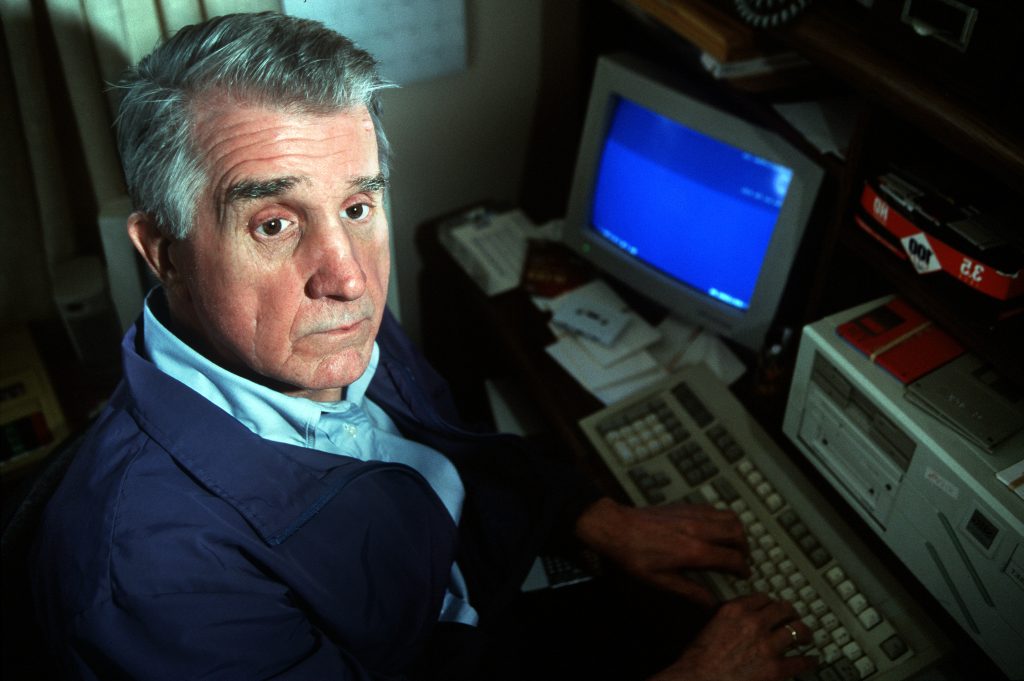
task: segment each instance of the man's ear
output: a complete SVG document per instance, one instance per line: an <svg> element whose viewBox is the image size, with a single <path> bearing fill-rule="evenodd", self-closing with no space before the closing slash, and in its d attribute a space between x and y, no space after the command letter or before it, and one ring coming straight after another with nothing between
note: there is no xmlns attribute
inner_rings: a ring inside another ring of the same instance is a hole
<svg viewBox="0 0 1024 681"><path fill-rule="evenodd" d="M129 217L127 223L128 234L135 247L147 264L150 269L166 288L171 288L178 281L180 274L176 268L170 256L170 249L173 239L164 234L158 227L154 218L150 215L140 211L135 211Z"/></svg>

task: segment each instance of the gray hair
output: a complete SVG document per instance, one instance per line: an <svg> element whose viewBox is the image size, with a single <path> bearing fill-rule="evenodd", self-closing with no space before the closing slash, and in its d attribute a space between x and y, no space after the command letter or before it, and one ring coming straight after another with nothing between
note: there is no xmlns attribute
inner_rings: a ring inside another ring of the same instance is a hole
<svg viewBox="0 0 1024 681"><path fill-rule="evenodd" d="M180 240L189 234L195 219L197 201L208 179L192 134L196 102L215 92L223 92L246 103L314 114L329 114L362 105L368 108L376 133L381 173L388 178L389 146L380 121L379 89L391 87L377 72L375 59L346 38L314 21L269 12L226 15L183 28L128 71L118 86L124 90L116 122L118 144L128 190L135 209L150 214L163 233Z"/></svg>

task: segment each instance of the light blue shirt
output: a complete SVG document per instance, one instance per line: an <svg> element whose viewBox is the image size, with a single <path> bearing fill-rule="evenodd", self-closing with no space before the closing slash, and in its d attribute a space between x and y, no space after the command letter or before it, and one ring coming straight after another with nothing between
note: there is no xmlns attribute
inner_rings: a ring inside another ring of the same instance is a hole
<svg viewBox="0 0 1024 681"><path fill-rule="evenodd" d="M286 395L229 372L198 353L167 329L153 314L148 296L144 310L144 344L147 355L158 369L187 385L233 417L255 434L265 439L370 461L396 462L410 466L423 475L444 504L455 523L459 522L464 494L461 478L449 460L435 450L404 438L388 415L365 395L379 362L379 347L374 343L370 361L364 373L346 389L344 398L337 402L321 402ZM478 615L468 600L465 581L457 565L453 563L450 582L438 620L477 625Z"/></svg>

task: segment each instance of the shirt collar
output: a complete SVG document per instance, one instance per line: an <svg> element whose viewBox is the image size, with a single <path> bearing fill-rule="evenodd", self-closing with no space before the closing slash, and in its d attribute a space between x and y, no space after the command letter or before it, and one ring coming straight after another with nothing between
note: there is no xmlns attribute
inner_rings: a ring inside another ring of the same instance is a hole
<svg viewBox="0 0 1024 681"><path fill-rule="evenodd" d="M243 424L254 434L274 441L308 447L314 438L314 431L322 413L341 411L347 408L346 402L361 405L377 367L379 359L379 346L374 342L370 361L364 373L345 390L345 398L337 403L325 403L284 394L233 373L206 358L176 336L160 319L163 301L154 297L164 295L158 287L147 296L144 308L144 349L150 361L160 370L188 386Z"/></svg>

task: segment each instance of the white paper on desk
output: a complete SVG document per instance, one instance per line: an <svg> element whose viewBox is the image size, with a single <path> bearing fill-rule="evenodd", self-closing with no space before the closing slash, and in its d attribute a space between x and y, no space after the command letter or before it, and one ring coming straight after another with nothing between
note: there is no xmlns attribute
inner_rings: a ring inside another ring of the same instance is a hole
<svg viewBox="0 0 1024 681"><path fill-rule="evenodd" d="M705 363L724 384L731 384L745 373L746 367L732 351L715 335L705 330L681 321L674 317L667 317L657 328L662 338L647 350L667 372L674 372L686 366L701 363Z"/></svg>
<svg viewBox="0 0 1024 681"><path fill-rule="evenodd" d="M609 366L602 366L596 363L582 347L578 339L569 334L545 348L547 352L582 385L592 393L604 387L621 382L643 373L656 369L658 365L650 354L644 351L637 352Z"/></svg>
<svg viewBox="0 0 1024 681"><path fill-rule="evenodd" d="M668 372L657 365L654 369L632 377L623 381L593 391L594 395L605 405L613 404L634 394L650 386L668 376Z"/></svg>
<svg viewBox="0 0 1024 681"><path fill-rule="evenodd" d="M560 340L547 348L550 355L582 385L605 405L609 405L640 391L667 376L668 372L647 352L642 350L608 367L597 365L582 348L576 337L564 331L560 331Z"/></svg>
<svg viewBox="0 0 1024 681"><path fill-rule="evenodd" d="M997 477L1003 483L1020 498L1024 499L1024 459L998 472Z"/></svg>
<svg viewBox="0 0 1024 681"><path fill-rule="evenodd" d="M579 337L578 341L594 361L602 367L608 367L637 352L655 343L660 337L660 333L653 327L630 310L629 306L602 280L596 279L580 286L556 298L549 300L550 308L554 313L564 305L570 305L596 310L604 308L631 314L633 318L621 335L612 345L607 346L590 339ZM556 337L561 335L562 331L551 325Z"/></svg>

